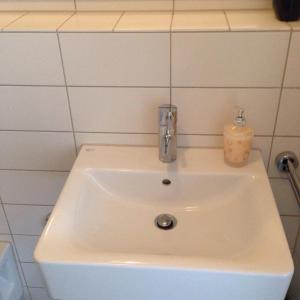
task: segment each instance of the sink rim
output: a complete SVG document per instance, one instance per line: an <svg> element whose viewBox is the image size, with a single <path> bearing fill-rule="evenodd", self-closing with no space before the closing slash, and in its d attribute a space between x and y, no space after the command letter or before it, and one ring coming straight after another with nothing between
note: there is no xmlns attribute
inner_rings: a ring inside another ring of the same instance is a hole
<svg viewBox="0 0 300 300"><path fill-rule="evenodd" d="M142 161L146 166L144 169L166 173L171 172L194 172L199 173L198 167L202 167L202 173L229 175L235 174L239 176L253 176L265 182L265 191L271 204L272 213L272 217L279 218L273 211L277 211L274 200L259 151L252 151L250 157L249 164L245 167L236 169L226 165L223 160L223 153L222 149L208 149L198 148L178 149L178 160L174 163L170 165L161 163L157 157L157 149L150 147L120 146L88 146L83 146L70 174L70 175L51 217L39 241L34 254L36 261L41 264L45 263L50 264L63 264L90 265L99 266L103 265L131 267L164 268L180 268L198 270L208 270L214 272L232 272L270 274L291 274L293 271L293 263L285 240L284 239L282 225L276 225L280 236L281 244L281 259L277 268L264 268L259 269L237 264L231 264L214 258L210 261L208 258L195 260L194 258L173 256L171 257L164 257L153 255L134 254L132 255L126 254L126 260L123 253L100 253L82 252L65 243L66 249L66 254L61 251L49 251L49 245L57 245L60 239L55 239L55 233L52 229L52 225L56 222L57 216L62 215L65 204L64 197L65 190L70 188L70 186L76 178L76 171L81 172L93 168L99 168L99 162L103 169L116 170L122 169L126 171L131 165L133 170L140 170ZM143 152L152 155L154 159L145 162L144 157L136 155L134 159L135 163L124 160L124 154L131 151L138 153ZM210 154L217 155L217 159L209 159L190 165L182 159L187 155L189 159L194 159L199 155ZM107 155L111 155L117 148L122 154L119 160L115 158L112 162L107 159ZM102 151L101 163L95 159L97 151ZM61 235L61 243L65 236ZM81 255L88 254L83 258ZM44 250L48 247L48 251Z"/></svg>

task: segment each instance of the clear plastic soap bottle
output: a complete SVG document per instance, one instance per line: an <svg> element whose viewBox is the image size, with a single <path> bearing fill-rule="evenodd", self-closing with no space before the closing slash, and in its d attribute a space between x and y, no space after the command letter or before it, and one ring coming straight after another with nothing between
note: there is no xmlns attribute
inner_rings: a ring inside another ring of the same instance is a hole
<svg viewBox="0 0 300 300"><path fill-rule="evenodd" d="M239 108L235 117L232 124L225 125L224 130L224 157L226 162L230 165L236 167L240 167L244 166L247 162L251 149L254 132L252 128L246 126L246 119L244 115L244 109Z"/></svg>

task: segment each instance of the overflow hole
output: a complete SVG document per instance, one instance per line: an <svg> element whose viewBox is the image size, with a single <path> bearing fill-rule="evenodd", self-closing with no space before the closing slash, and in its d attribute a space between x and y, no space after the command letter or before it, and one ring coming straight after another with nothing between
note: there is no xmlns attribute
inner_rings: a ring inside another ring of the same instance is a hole
<svg viewBox="0 0 300 300"><path fill-rule="evenodd" d="M162 182L162 184L166 185L170 185L171 183L172 182L168 179L163 179Z"/></svg>

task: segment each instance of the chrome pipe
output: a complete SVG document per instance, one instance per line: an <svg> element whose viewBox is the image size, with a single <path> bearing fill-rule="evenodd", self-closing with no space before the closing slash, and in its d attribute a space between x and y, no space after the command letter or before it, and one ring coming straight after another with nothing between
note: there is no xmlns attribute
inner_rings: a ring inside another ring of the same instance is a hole
<svg viewBox="0 0 300 300"><path fill-rule="evenodd" d="M297 199L299 205L300 207L300 179L296 171L299 165L299 162L297 157L294 152L287 151L279 154L276 158L276 163L277 167L280 172L286 172L292 187Z"/></svg>

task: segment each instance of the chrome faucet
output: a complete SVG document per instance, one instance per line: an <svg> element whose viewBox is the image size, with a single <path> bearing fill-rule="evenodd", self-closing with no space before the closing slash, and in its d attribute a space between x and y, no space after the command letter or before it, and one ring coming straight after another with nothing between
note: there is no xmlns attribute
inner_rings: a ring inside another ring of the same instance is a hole
<svg viewBox="0 0 300 300"><path fill-rule="evenodd" d="M159 107L159 159L163 162L169 163L176 160L177 154L177 139L176 135L177 113L177 107L173 105L166 104Z"/></svg>

